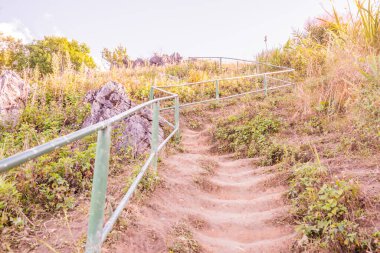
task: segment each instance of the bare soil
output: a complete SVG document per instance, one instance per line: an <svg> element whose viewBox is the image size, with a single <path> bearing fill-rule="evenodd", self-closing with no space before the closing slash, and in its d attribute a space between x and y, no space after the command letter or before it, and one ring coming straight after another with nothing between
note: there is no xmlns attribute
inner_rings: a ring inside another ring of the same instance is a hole
<svg viewBox="0 0 380 253"><path fill-rule="evenodd" d="M182 141L185 152L175 154L165 158L159 167L159 174L165 184L154 192L147 202L133 212L134 217L126 229L113 232L104 248L104 252L206 252L289 252L291 244L295 235L293 227L281 221L283 217L287 215L288 206L283 203L282 196L287 188L283 186L268 186L267 182L271 180L273 174L268 173L269 168L257 167L254 159L234 159L232 155L218 155L211 152L212 145L210 141L209 126L205 126L201 132L182 128ZM186 235L173 233L180 224L190 231L186 238L178 238L178 236L186 237ZM188 243L177 243L179 239Z"/></svg>
<svg viewBox="0 0 380 253"><path fill-rule="evenodd" d="M181 122L181 130L183 151L166 150L166 155L159 164L159 173L162 183L153 193L143 198L134 198L120 217L103 248L103 252L174 252L292 252L291 245L298 239L293 226L289 224L289 206L282 200L286 189L286 176L275 167L260 167L257 158L243 159L235 159L233 155L220 155L213 152L215 145L211 140L211 119L217 116L227 116L231 113L252 105L244 103L238 106L233 104L214 111L195 110L183 117L191 120ZM380 195L380 154L374 154L369 157L343 153L339 149L340 133L316 134L311 135L299 131L297 117L292 117L296 110L289 101L276 107L273 112L281 117L289 127L280 132L276 138L282 142L297 146L307 143L315 147L320 155L321 163L328 167L332 177L350 179L358 182L367 200L378 200ZM44 229L33 237L27 235L24 240L35 241L34 250L24 248L21 252L82 252L86 237L89 197L84 197L67 217L54 217L44 223ZM130 171L127 167L120 173L110 177L108 190L106 215L109 216L121 197ZM370 227L379 227L379 200L364 207L372 216ZM51 246L55 251L49 250L47 245Z"/></svg>

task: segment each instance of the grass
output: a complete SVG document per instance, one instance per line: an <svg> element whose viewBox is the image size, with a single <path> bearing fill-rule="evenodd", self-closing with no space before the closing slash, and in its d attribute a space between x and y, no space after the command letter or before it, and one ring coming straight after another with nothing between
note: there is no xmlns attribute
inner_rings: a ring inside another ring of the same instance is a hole
<svg viewBox="0 0 380 253"><path fill-rule="evenodd" d="M380 20L380 6L375 0L354 0L354 9L345 14L338 13L334 7L327 18L316 19L308 23L303 31L295 33L283 47L263 52L257 58L278 65L288 66L297 70L290 76L298 83L290 94L283 93L279 96L248 96L242 99L243 105L234 113L217 122L213 134L219 152L234 152L237 157L257 157L261 159L260 165L280 167L289 171L292 177L290 184L290 198L293 204L294 218L299 224L299 233L304 236L300 248L306 250L316 246L338 251L375 251L379 241L379 232L366 232L360 219L366 215L366 209L361 200L360 185L345 179L331 180L330 171L319 164L308 164L315 153L320 154L320 160L356 157L366 157L369 161L380 152ZM59 73L42 76L37 69L20 73L27 82L35 84L19 124L12 128L2 127L0 133L0 159L79 129L91 108L82 102L86 92L99 87L110 80L122 83L131 99L138 104L147 100L151 85L164 85L182 82L195 82L220 76L255 73L255 69L249 65L225 65L221 74L218 65L210 61L198 61L169 67L147 67L136 69L114 69L106 72L69 70ZM73 208L77 197L82 195L87 196L91 187L95 147L95 137L91 136L26 164L15 170L0 177L0 230L5 239L1 249L15 248L18 243L16 236L26 229L34 229L45 216ZM138 172L131 164L137 162L130 149L119 153L112 147L111 175L117 176L128 169L127 186ZM168 90L179 94L182 103L215 98L215 84L211 83L184 88L178 87ZM220 81L220 95L225 96L262 87L262 78ZM180 112L189 119L187 125L195 130L201 128L200 119L204 118L203 107L197 107ZM174 253L183 248L197 252L198 248L189 233L183 233L180 240L171 249ZM157 175L148 173L139 188L142 195L151 192L159 182ZM335 135L340 146L327 147L321 140L323 135ZM203 177L213 173L214 165L205 163L203 167L205 175L194 180L201 185L207 185ZM215 102L209 105L207 109L224 111L224 104ZM290 134L311 142L298 143L290 138ZM237 101L231 101L230 106L237 106ZM125 169L125 160L131 161Z"/></svg>
<svg viewBox="0 0 380 253"><path fill-rule="evenodd" d="M379 248L377 231L371 233L369 229L364 226L361 221L366 218L365 204L362 199L359 185L355 182L343 180L338 180L332 181L329 177L327 169L319 164L307 163L293 167L290 182L290 189L288 193L292 206L291 212L298 225L296 230L304 237L294 246L301 250L308 250L318 251L318 249L327 249L334 252L375 252Z"/></svg>
<svg viewBox="0 0 380 253"><path fill-rule="evenodd" d="M178 222L172 229L172 235L173 239L168 248L168 252L171 253L181 253L185 252L190 253L197 253L201 252L201 248L198 242L194 239L192 234L188 227L185 223L181 222Z"/></svg>

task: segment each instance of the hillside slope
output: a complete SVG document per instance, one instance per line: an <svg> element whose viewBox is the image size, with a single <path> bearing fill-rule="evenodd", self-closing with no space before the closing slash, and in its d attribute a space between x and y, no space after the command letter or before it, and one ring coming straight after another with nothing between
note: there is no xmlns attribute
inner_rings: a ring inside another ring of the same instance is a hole
<svg viewBox="0 0 380 253"><path fill-rule="evenodd" d="M188 128L182 128L182 143L184 151L165 158L159 169L159 174L163 182L163 186L156 190L146 203L134 212L132 224L126 231L118 231L116 236L110 240L106 248L108 252L140 252L172 252L289 252L290 243L294 237L294 229L289 225L285 224L281 221L288 211L288 206L282 201L282 195L287 191L284 186L271 187L266 184L273 176L269 172L271 167L259 167L255 165L256 158L236 159L231 155L218 155L212 152L212 146L210 140L210 124L201 131L195 131ZM206 118L214 116L211 114Z"/></svg>

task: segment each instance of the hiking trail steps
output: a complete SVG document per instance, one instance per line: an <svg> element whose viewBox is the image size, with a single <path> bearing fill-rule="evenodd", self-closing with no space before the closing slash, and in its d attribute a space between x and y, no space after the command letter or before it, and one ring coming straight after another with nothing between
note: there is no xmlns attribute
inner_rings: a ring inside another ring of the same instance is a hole
<svg viewBox="0 0 380 253"><path fill-rule="evenodd" d="M170 155L163 160L159 167L159 174L164 184L154 191L147 201L137 208L135 208L131 224L125 231L118 231L119 235L103 248L105 252L147 252L152 253L167 252L173 240L173 226L180 224L185 224L201 247L201 252L229 253L240 252L290 252L290 245L295 235L293 227L279 220L286 215L289 207L283 202L282 195L287 191L285 186L269 186L264 183L271 180L273 174L269 173L267 168L255 165L256 158L236 159L231 155L218 155L211 152L212 145L210 141L209 124L203 131L196 131L183 127L181 129L183 152Z"/></svg>

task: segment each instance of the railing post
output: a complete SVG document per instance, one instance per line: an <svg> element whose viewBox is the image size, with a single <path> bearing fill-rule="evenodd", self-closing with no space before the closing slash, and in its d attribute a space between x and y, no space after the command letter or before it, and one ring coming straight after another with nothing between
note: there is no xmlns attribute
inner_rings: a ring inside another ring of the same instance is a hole
<svg viewBox="0 0 380 253"><path fill-rule="evenodd" d="M153 105L153 116L152 127L151 146L151 152L155 154L155 155L153 159L153 167L154 171L157 171L158 151L157 153L158 145L159 125L159 102L155 102Z"/></svg>
<svg viewBox="0 0 380 253"><path fill-rule="evenodd" d="M215 94L216 92L215 96L216 94L216 99L219 100L219 80L216 80L215 83Z"/></svg>
<svg viewBox="0 0 380 253"><path fill-rule="evenodd" d="M180 137L179 126L180 122L179 121L180 117L179 106L179 98L177 95L175 98L175 128L178 129L176 135L176 140L178 141Z"/></svg>
<svg viewBox="0 0 380 253"><path fill-rule="evenodd" d="M154 98L154 87L153 84L150 88L149 96L149 100L153 100Z"/></svg>
<svg viewBox="0 0 380 253"><path fill-rule="evenodd" d="M111 140L111 125L98 131L95 165L94 172L90 206L89 221L87 236L86 253L97 253L101 251L101 244L102 230L104 218L104 212L106 196L108 174L109 164L110 150Z"/></svg>
<svg viewBox="0 0 380 253"><path fill-rule="evenodd" d="M264 88L264 93L266 97L268 92L267 81L267 76L268 75L264 74L264 80L263 78Z"/></svg>

